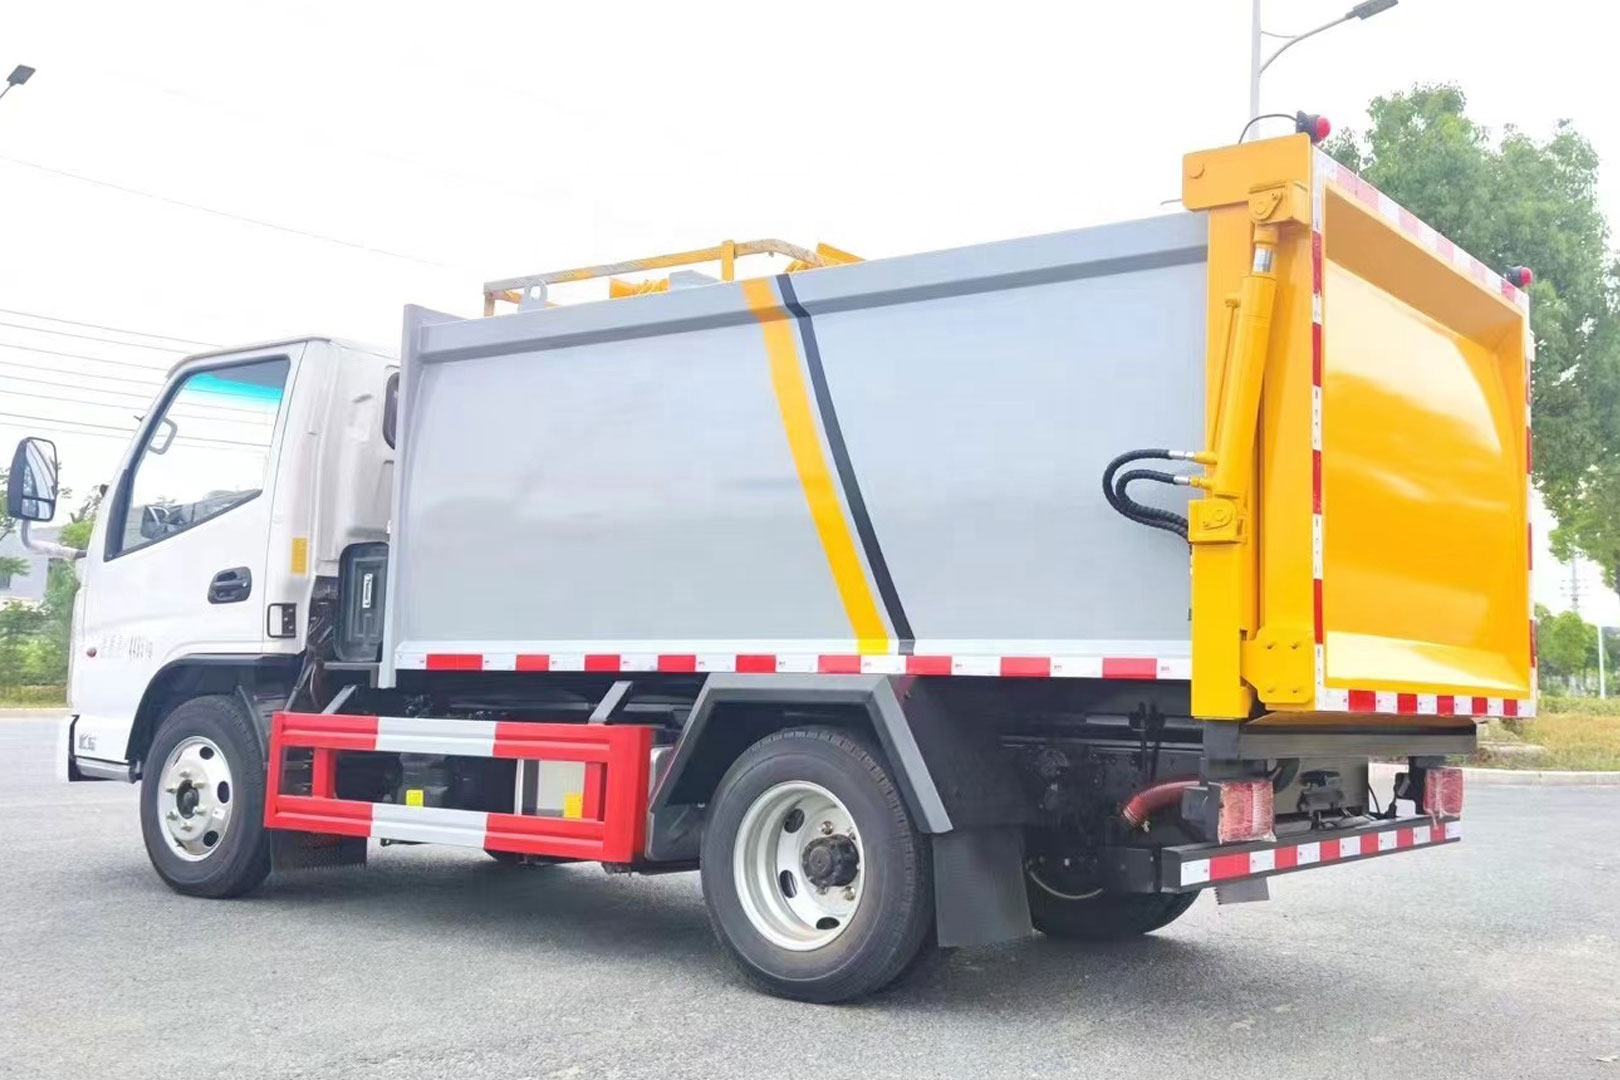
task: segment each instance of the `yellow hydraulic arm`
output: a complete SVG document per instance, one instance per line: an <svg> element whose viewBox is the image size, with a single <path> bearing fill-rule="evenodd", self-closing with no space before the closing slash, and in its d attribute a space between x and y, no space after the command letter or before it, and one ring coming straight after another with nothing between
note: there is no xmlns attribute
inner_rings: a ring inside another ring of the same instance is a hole
<svg viewBox="0 0 1620 1080"><path fill-rule="evenodd" d="M1257 596L1263 395L1271 362L1309 328L1308 286L1303 329L1295 305L1278 326L1279 277L1309 269L1311 214L1311 143L1304 135L1188 155L1185 167L1183 201L1188 209L1208 211L1210 229L1206 431L1206 474L1191 481L1205 496L1190 503L1188 535L1193 561L1192 650L1194 715L1205 718L1247 719L1258 687L1268 704L1311 702L1314 690L1312 625L1308 613L1284 626L1260 625Z"/></svg>

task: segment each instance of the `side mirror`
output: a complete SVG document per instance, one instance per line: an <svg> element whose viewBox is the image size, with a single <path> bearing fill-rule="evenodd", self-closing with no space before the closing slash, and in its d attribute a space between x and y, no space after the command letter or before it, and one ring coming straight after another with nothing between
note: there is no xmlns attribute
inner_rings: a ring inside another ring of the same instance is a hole
<svg viewBox="0 0 1620 1080"><path fill-rule="evenodd" d="M45 522L51 520L54 515L57 496L58 464L56 448L50 440L31 437L20 440L12 459L7 490L7 515L20 520Z"/></svg>

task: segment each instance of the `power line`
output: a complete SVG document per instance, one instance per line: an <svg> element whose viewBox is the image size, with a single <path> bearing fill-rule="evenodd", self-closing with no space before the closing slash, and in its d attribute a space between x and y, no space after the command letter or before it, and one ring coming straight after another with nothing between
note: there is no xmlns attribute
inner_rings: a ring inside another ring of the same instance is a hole
<svg viewBox="0 0 1620 1080"><path fill-rule="evenodd" d="M145 380L129 378L96 372L67 372L60 368L29 364L0 357L0 368L7 366L33 371L55 374L80 374L86 377L113 382L128 383L132 385L154 388L162 384L162 372L157 373L159 377L153 380Z"/></svg>
<svg viewBox="0 0 1620 1080"><path fill-rule="evenodd" d="M171 353L184 353L189 350L136 342L122 341L112 338L77 333L46 327L42 327L0 320L0 326L22 329L26 331L67 337L133 348L138 348Z"/></svg>
<svg viewBox="0 0 1620 1080"><path fill-rule="evenodd" d="M188 401L168 415L179 418L211 423L230 424L247 424L248 422L220 416L215 416L189 411L193 409L214 409L256 418L267 426L273 425L273 417L261 411L208 403ZM7 391L12 396L64 402L76 405L124 410L135 410L144 409L146 403L133 405L123 402L109 402L92 401L81 398L19 390ZM124 393L120 391L86 390L90 393L113 394Z"/></svg>
<svg viewBox="0 0 1620 1080"><path fill-rule="evenodd" d="M13 315L76 326L136 336L173 341L185 344L214 348L220 347L212 343L168 335L127 329L20 310L0 308L0 313Z"/></svg>
<svg viewBox="0 0 1620 1080"><path fill-rule="evenodd" d="M109 388L101 388L86 386L80 383L68 382L10 374L3 370L4 361L0 361L0 379L92 393L123 396L150 403L152 396L148 394L143 394L138 391ZM43 370L55 373L55 369L28 368L31 370ZM161 384L136 383L135 385L156 386Z"/></svg>
<svg viewBox="0 0 1620 1080"><path fill-rule="evenodd" d="M119 396L133 399L143 408L153 401L152 395L136 391L86 386L82 384L15 375L0 370L0 379L96 394ZM266 414L261 410L202 402L187 401L181 407L182 411L195 408L217 410L261 418ZM222 419L190 414L199 419ZM78 398L60 398L64 400L80 401ZM106 376L90 376L93 377L110 378ZM183 411L178 415L188 415Z"/></svg>
<svg viewBox="0 0 1620 1080"><path fill-rule="evenodd" d="M135 428L123 428L91 421L67 420L6 412L0 412L0 419L9 419L31 424L40 424L70 434L119 439L126 441L135 433ZM176 440L179 445L200 445L244 447L264 452L268 448L266 443L210 437L199 437L183 436ZM82 428L92 430L72 430Z"/></svg>
<svg viewBox="0 0 1620 1080"><path fill-rule="evenodd" d="M169 368L127 360L112 359L79 353L47 349L7 342L0 342L0 348L8 348L35 353L136 368L152 372L161 377Z"/></svg>
<svg viewBox="0 0 1620 1080"><path fill-rule="evenodd" d="M1 161L131 195L289 234L413 263L443 269L455 269L447 264L370 246L328 235L291 227L137 189L6 155L0 154Z"/></svg>

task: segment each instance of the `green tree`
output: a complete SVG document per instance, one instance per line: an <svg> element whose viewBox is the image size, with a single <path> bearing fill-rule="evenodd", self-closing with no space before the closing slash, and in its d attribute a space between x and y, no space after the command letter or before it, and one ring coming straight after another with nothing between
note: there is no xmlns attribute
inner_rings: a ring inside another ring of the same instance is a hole
<svg viewBox="0 0 1620 1080"><path fill-rule="evenodd" d="M1536 605L1536 629L1538 668L1541 673L1561 680L1567 689L1584 679L1586 672L1595 666L1598 637L1596 627L1586 623L1577 613L1570 611L1553 615L1544 606Z"/></svg>
<svg viewBox="0 0 1620 1080"><path fill-rule="evenodd" d="M42 609L13 601L0 608L0 689L35 683L39 678L37 650L34 646L45 619Z"/></svg>
<svg viewBox="0 0 1620 1080"><path fill-rule="evenodd" d="M1534 478L1560 525L1553 548L1563 557L1578 549L1601 564L1613 587L1620 564L1620 276L1597 195L1597 154L1567 120L1559 123L1547 139L1538 140L1510 126L1497 137L1466 115L1466 97L1456 86L1425 86L1375 99L1369 107L1370 127L1331 139L1328 152L1490 266L1529 265L1537 277L1532 289L1532 327L1536 341Z"/></svg>
<svg viewBox="0 0 1620 1080"><path fill-rule="evenodd" d="M80 584L75 562L52 559L49 564L41 621L36 644L41 683L54 685L66 683L74 603ZM59 543L83 551L88 547L101 497L98 489L69 515L69 520L60 528Z"/></svg>
<svg viewBox="0 0 1620 1080"><path fill-rule="evenodd" d="M0 556L0 579L4 579L25 576L31 571L29 561L19 556ZM4 504L0 502L0 541L11 534L17 528L17 521L6 513ZM0 493L7 490L9 469L0 468Z"/></svg>

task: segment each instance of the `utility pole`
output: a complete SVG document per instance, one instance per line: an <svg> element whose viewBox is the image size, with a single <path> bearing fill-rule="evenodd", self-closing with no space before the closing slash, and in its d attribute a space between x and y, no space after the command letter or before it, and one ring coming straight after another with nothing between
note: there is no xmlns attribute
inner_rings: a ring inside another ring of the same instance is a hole
<svg viewBox="0 0 1620 1080"><path fill-rule="evenodd" d="M1579 556L1572 556L1568 564L1570 573L1569 584L1569 595L1571 610L1578 615L1580 610Z"/></svg>
<svg viewBox="0 0 1620 1080"><path fill-rule="evenodd" d="M1606 699L1609 694L1609 689L1604 683L1604 625L1597 623L1597 697Z"/></svg>

